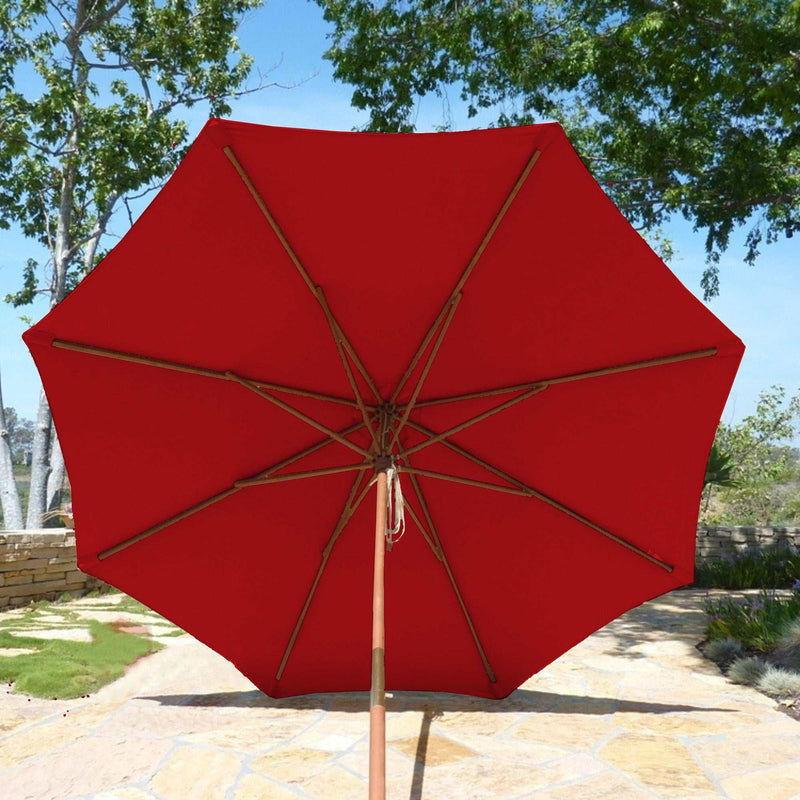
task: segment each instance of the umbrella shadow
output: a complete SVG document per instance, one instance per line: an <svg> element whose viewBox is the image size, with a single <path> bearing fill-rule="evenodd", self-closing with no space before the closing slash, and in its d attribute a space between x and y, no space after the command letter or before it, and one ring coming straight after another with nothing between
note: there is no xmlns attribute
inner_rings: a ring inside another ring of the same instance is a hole
<svg viewBox="0 0 800 800"><path fill-rule="evenodd" d="M423 712L415 755L409 800L421 800L428 756L428 750L432 722L448 712L511 713L543 713L605 715L617 712L663 714L681 712L721 712L735 709L619 699L610 697L593 697L525 689L518 689L505 698L499 700L444 693L398 692L387 694L386 701L387 713L407 711ZM272 698L257 690L249 691L143 696L138 699L155 701L164 706L175 706L209 708L234 708L319 710L367 714L369 705L369 692L315 694L281 699Z"/></svg>
<svg viewBox="0 0 800 800"><path fill-rule="evenodd" d="M684 712L725 712L733 709L714 707L620 699L611 697L597 697L523 689L518 689L505 698L499 700L436 692L401 692L387 693L386 702L387 713L410 711L423 712L423 725L427 713L432 719L446 712L517 713L543 713L605 715L617 712L655 713L660 714ZM318 710L357 713L369 713L369 692L311 694L287 698L272 698L255 689L248 691L141 696L137 699L153 701L165 706L232 708Z"/></svg>

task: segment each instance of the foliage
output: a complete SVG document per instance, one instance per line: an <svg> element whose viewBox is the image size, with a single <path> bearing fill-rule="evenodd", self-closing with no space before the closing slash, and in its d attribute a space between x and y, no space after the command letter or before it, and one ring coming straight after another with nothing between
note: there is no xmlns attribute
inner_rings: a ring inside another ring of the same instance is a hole
<svg viewBox="0 0 800 800"><path fill-rule="evenodd" d="M212 115L225 115L229 110L226 100L237 91L250 71L252 59L240 54L234 31L239 19L257 0L169 0L161 4L148 0L100 0L90 4L82 0L5 0L0 9L3 46L0 50L0 104L3 147L0 151L0 227L14 223L51 253L48 265L29 259L23 270L23 288L7 299L16 306L29 304L40 290L42 268L46 266L53 272L45 291L58 294L56 301L93 267L97 243L118 200L169 176L182 156L187 133L185 123L171 115L176 108L207 100Z"/></svg>
<svg viewBox="0 0 800 800"><path fill-rule="evenodd" d="M798 431L800 416L800 393L787 400L785 388L774 386L760 394L755 412L734 425L720 423L714 445L732 466L730 480L718 495L724 506L723 512L709 512L709 502L712 485L706 486L702 522L712 524L737 524L764 525L793 522L800 507L798 494L793 484L797 476L797 454L789 443Z"/></svg>
<svg viewBox="0 0 800 800"><path fill-rule="evenodd" d="M757 598L747 598L743 599L725 598L717 600L709 600L706 605L706 611L709 616L707 635L710 640L730 637L740 641L748 652L767 653L776 645L785 629L800 616L800 592L786 598L763 590Z"/></svg>
<svg viewBox="0 0 800 800"><path fill-rule="evenodd" d="M64 640L48 640L36 638L34 631L27 636L15 635L0 629L0 647L32 648L33 652L10 657L0 656L0 681L13 683L15 692L41 697L76 698L92 692L124 674L125 667L143 656L161 649L163 645L145 639L139 636L114 630L111 626L95 621L90 621L92 643Z"/></svg>
<svg viewBox="0 0 800 800"><path fill-rule="evenodd" d="M772 697L780 698L800 695L800 676L797 672L779 667L768 665L760 677L755 685L757 689Z"/></svg>
<svg viewBox="0 0 800 800"><path fill-rule="evenodd" d="M761 659L753 657L743 657L735 660L730 666L727 672L727 676L732 682L745 685L755 686L763 675L767 668L767 663Z"/></svg>
<svg viewBox="0 0 800 800"><path fill-rule="evenodd" d="M733 488L737 486L738 482L733 478L733 472L734 468L731 454L723 451L716 440L713 444L710 452L703 483L704 487L711 485L716 486Z"/></svg>
<svg viewBox="0 0 800 800"><path fill-rule="evenodd" d="M698 565L695 571L694 585L699 587L722 588L737 590L759 588L767 589L792 588L800 573L800 554L795 547L778 546L770 549L756 549L743 551L735 556L724 557L718 561L707 561Z"/></svg>
<svg viewBox="0 0 800 800"><path fill-rule="evenodd" d="M8 433L9 444L12 454L14 464L19 465L24 463L25 459L25 453L31 449L33 440L33 422L25 418L19 416L13 407L5 407L5 415L6 429Z"/></svg>
<svg viewBox="0 0 800 800"><path fill-rule="evenodd" d="M708 658L716 663L724 670L733 662L743 655L743 647L741 642L731 637L723 637L725 638L714 639L708 642L704 650L704 655Z"/></svg>
<svg viewBox="0 0 800 800"><path fill-rule="evenodd" d="M145 195L169 177L186 150L187 128L176 112L202 102L215 117L228 114L230 97L262 88L242 89L253 60L240 51L235 31L244 13L258 5L260 0L91 0L3 0L0 4L0 229L15 226L47 255L25 261L20 290L5 297L15 307L30 304L40 293L48 297L50 308L62 300L103 256L99 245L117 208L124 204L132 220L129 202ZM42 397L34 433L31 482L26 526L41 527L43 514L58 503L64 468L52 428L49 407Z"/></svg>
<svg viewBox="0 0 800 800"><path fill-rule="evenodd" d="M758 596L738 599L729 597L706 601L706 611L709 617L704 655L719 664L733 682L754 686L772 697L800 695L800 581L800 558L793 548L778 548L761 556L746 553L737 566L730 563L728 572L716 572L717 585L723 584L726 573L729 580L726 588L736 588L742 583L764 587L774 586L788 575L794 575L791 594L762 589Z"/></svg>
<svg viewBox="0 0 800 800"><path fill-rule="evenodd" d="M732 230L759 215L748 236L746 258L752 264L762 243L800 231L800 1L738 0L699 3L658 0L440 0L317 0L333 30L327 57L334 63L335 77L354 86L353 104L370 112L370 130L412 131L421 98L436 94L444 101L446 129L449 93L460 94L472 116L486 113L498 125L531 123L546 118L560 120L601 184L634 224L651 229L678 212L707 233L708 266L702 281L707 298L719 293L718 254L727 248Z"/></svg>

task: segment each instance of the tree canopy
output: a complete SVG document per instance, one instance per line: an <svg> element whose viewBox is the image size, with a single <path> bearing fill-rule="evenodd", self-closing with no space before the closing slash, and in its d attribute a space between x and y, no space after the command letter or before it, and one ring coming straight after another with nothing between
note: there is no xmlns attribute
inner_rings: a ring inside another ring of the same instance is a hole
<svg viewBox="0 0 800 800"><path fill-rule="evenodd" d="M100 244L115 210L135 198L157 186L172 173L186 150L187 125L175 112L203 102L213 117L229 114L228 98L263 87L243 88L254 61L240 50L235 32L244 14L261 0L0 0L0 229L15 226L38 244L45 257L28 259L23 266L23 288L5 299L17 307L31 303L38 294L45 294L52 308L93 268L101 256ZM52 431L52 419L43 393L35 428L27 527L39 527L43 512L57 503L64 472L63 459Z"/></svg>
<svg viewBox="0 0 800 800"><path fill-rule="evenodd" d="M704 513L706 522L730 524L761 524L792 523L800 517L800 495L798 491L798 452L790 445L800 429L800 393L788 398L784 387L775 386L761 392L754 412L735 424L719 423L708 471L714 479L706 481ZM709 498L712 485L721 487L718 497L722 502L720 508L709 512Z"/></svg>
<svg viewBox="0 0 800 800"><path fill-rule="evenodd" d="M370 112L369 130L412 131L419 99L429 95L459 94L472 115L490 113L494 125L526 124L552 118L561 122L597 179L635 226L653 229L678 212L706 233L707 267L702 282L707 299L719 293L718 261L736 227L749 225L745 259L751 263L758 257L760 244L800 231L800 0L419 0L317 0L333 29L327 57L333 62L337 78L354 86L353 104Z"/></svg>
<svg viewBox="0 0 800 800"><path fill-rule="evenodd" d="M175 108L206 100L214 116L228 113L227 98L239 89L251 69L252 59L240 53L234 32L242 14L258 0L115 0L2 0L0 6L0 226L18 225L24 234L38 241L51 255L47 265L30 259L24 267L24 287L9 299L16 305L29 304L40 287L44 265L52 279L41 289L55 302L94 266L97 245L119 200L169 176L180 159L187 134L185 122L170 114Z"/></svg>

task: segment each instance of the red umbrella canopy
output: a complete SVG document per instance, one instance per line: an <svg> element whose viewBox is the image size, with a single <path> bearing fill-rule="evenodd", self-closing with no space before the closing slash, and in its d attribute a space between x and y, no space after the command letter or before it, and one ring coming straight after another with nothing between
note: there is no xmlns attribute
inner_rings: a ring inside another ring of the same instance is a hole
<svg viewBox="0 0 800 800"><path fill-rule="evenodd" d="M367 498L375 467L395 466L405 500L406 532L386 556L386 686L396 690L432 690L501 697L620 612L692 580L696 518L705 465L718 420L743 352L742 342L682 286L596 185L557 124L457 133L392 135L294 130L214 120L206 125L177 171L126 236L73 293L24 336L44 381L72 483L80 567L145 602L229 659L264 692L274 696L368 688L374 512Z"/></svg>

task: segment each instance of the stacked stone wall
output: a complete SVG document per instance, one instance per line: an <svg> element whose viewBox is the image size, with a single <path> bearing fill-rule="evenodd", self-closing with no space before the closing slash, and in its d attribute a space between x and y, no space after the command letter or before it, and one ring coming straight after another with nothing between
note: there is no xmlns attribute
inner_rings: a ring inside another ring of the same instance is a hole
<svg viewBox="0 0 800 800"><path fill-rule="evenodd" d="M716 526L704 526L697 529L696 554L697 562L708 561L717 561L735 556L747 550L768 549L778 546L800 548L800 527Z"/></svg>
<svg viewBox="0 0 800 800"><path fill-rule="evenodd" d="M21 605L40 599L52 600L65 592L77 594L106 586L103 582L80 571L77 565L74 530L66 529L0 532L0 608ZM696 551L697 562L717 561L751 549L766 549L777 546L795 547L800 551L800 527L712 526L702 526L697 530Z"/></svg>
<svg viewBox="0 0 800 800"><path fill-rule="evenodd" d="M78 594L106 585L101 581L80 571L77 563L74 531L66 529L52 530L0 531L0 608L21 605L40 599L55 599L64 592Z"/></svg>

